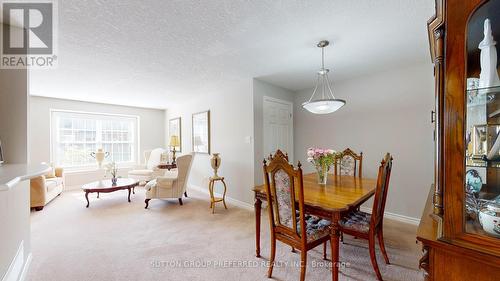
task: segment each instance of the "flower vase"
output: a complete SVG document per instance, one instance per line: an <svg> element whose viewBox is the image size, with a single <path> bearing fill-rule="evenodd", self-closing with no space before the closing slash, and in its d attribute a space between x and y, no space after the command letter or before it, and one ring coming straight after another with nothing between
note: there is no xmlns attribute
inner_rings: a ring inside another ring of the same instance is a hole
<svg viewBox="0 0 500 281"><path fill-rule="evenodd" d="M114 176L111 180L112 184L115 185L117 184L117 178L115 177Z"/></svg>
<svg viewBox="0 0 500 281"><path fill-rule="evenodd" d="M327 184L328 172L328 168L326 167L319 167L317 168L318 184L322 185L326 185Z"/></svg>

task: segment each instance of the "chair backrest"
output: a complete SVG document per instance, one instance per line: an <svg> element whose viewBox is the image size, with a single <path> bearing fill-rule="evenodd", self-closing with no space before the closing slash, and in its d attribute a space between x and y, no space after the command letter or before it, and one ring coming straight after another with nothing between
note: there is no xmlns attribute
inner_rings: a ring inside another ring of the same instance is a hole
<svg viewBox="0 0 500 281"><path fill-rule="evenodd" d="M390 176L392 168L392 163L393 157L388 153L387 153L381 163L378 174L377 184L373 206L372 210L371 223L371 228L376 228L380 226L383 219L389 184Z"/></svg>
<svg viewBox="0 0 500 281"><path fill-rule="evenodd" d="M289 161L289 157L287 152L283 152L280 150L278 151L282 152L282 155L283 153L285 158L288 162ZM267 159L269 161L271 161L273 159L273 155L271 154L270 154Z"/></svg>
<svg viewBox="0 0 500 281"><path fill-rule="evenodd" d="M163 152L164 154L166 150L162 148L156 148L150 151L145 151L144 154L146 162L146 167L151 170L161 163L161 159Z"/></svg>
<svg viewBox="0 0 500 281"><path fill-rule="evenodd" d="M346 148L334 162L334 175L348 175L362 177L362 170L363 152L357 154L349 148Z"/></svg>
<svg viewBox="0 0 500 281"><path fill-rule="evenodd" d="M193 154L186 154L181 156L176 159L177 171L178 174L176 183L178 187L183 187L184 189L187 184L188 178L191 168L193 160Z"/></svg>
<svg viewBox="0 0 500 281"><path fill-rule="evenodd" d="M266 159L263 166L267 200L269 206L268 208L270 224L273 235L278 234L284 235L299 242L305 243L306 239L306 230L304 214L304 199L302 171L300 161L298 165L298 169L294 169L293 165L289 164L287 156L278 150L267 165ZM297 210L299 214L299 218L297 218Z"/></svg>

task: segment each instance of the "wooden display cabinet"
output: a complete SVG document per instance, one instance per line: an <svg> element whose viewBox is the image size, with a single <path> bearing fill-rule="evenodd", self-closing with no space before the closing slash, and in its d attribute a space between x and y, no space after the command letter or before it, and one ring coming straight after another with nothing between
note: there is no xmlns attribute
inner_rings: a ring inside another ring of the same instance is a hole
<svg viewBox="0 0 500 281"><path fill-rule="evenodd" d="M500 280L500 219L496 225L489 223L485 214L495 217L500 214L496 208L500 208L500 149L500 104L500 85L485 83L486 79L479 79L485 61L481 62L481 51L478 47L484 36L485 19L489 19L493 38L500 42L500 0L436 0L436 14L428 23L430 49L435 69L435 135L435 179L429 194L423 215L418 229L417 238L422 244L424 253L419 265L425 272L426 280ZM500 56L500 43L494 46L490 45L490 52L494 47ZM498 61L495 67L498 74Z"/></svg>

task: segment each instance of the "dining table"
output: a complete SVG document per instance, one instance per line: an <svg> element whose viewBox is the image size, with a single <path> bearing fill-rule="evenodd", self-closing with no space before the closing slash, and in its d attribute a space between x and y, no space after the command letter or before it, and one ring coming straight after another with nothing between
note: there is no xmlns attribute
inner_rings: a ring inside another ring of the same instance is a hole
<svg viewBox="0 0 500 281"><path fill-rule="evenodd" d="M326 185L318 183L317 173L303 174L304 204L305 212L331 221L330 230L330 237L332 257L332 280L337 281L339 272L339 253L340 237L341 233L339 224L343 217L352 211L357 209L375 193L377 181L376 179L345 175L329 175ZM256 256L260 258L260 231L262 202L267 200L265 185L258 185L253 188L255 198L254 209L255 209L256 243Z"/></svg>

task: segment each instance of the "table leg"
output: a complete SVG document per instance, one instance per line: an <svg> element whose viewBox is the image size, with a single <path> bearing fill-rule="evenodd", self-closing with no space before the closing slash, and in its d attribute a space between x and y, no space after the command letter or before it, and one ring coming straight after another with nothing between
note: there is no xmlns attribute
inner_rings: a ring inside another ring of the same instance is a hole
<svg viewBox="0 0 500 281"><path fill-rule="evenodd" d="M255 216L256 236L256 257L260 258L260 235L261 217L261 213L262 201L256 197L254 205L255 212Z"/></svg>
<svg viewBox="0 0 500 281"><path fill-rule="evenodd" d="M97 192L97 198L99 198L100 194L101 193Z"/></svg>
<svg viewBox="0 0 500 281"><path fill-rule="evenodd" d="M214 213L215 209L215 203L213 191L213 187L214 181L210 180L209 185L209 191L211 204L210 202L210 208L212 209L212 213Z"/></svg>
<svg viewBox="0 0 500 281"><path fill-rule="evenodd" d="M128 202L131 202L130 198L131 192L132 187L131 189L129 186L128 191Z"/></svg>
<svg viewBox="0 0 500 281"><path fill-rule="evenodd" d="M226 184L224 180L221 180L224 186L224 190L222 199L225 209L227 209L226 203L225 200L226 193L227 189Z"/></svg>
<svg viewBox="0 0 500 281"><path fill-rule="evenodd" d="M339 224L340 214L336 213L335 212L332 219L330 240L332 255L332 280L334 281L338 281L339 279L339 251L340 235Z"/></svg>
<svg viewBox="0 0 500 281"><path fill-rule="evenodd" d="M88 196L89 192L85 192L85 196L87 203L86 208L90 207L89 206L89 201Z"/></svg>

